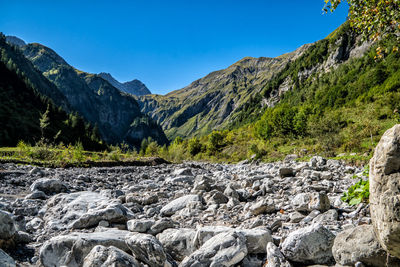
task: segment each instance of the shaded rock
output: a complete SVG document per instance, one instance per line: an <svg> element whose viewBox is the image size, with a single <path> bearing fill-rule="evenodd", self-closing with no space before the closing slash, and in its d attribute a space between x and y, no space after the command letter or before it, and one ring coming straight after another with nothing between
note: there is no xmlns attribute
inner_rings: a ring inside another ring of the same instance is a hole
<svg viewBox="0 0 400 267"><path fill-rule="evenodd" d="M29 187L32 192L37 191L41 191L48 195L59 194L57 193L67 192L68 188L66 184L59 180L57 179L41 178L37 180Z"/></svg>
<svg viewBox="0 0 400 267"><path fill-rule="evenodd" d="M44 217L47 227L54 229L60 229L71 228L76 229L97 226L100 221L105 220L111 223L126 223L133 215L128 209L116 200L112 200L101 194L93 192L88 192L84 191L70 194L58 194L47 201L47 208Z"/></svg>
<svg viewBox="0 0 400 267"><path fill-rule="evenodd" d="M25 195L25 199L40 199L45 200L47 198L46 194L42 191L34 191L33 193L29 194L26 196Z"/></svg>
<svg viewBox="0 0 400 267"><path fill-rule="evenodd" d="M392 255L400 258L400 187L398 186L400 182L400 123L385 132L375 149L374 155L370 161L370 209L372 222L374 226L376 235L382 247Z"/></svg>
<svg viewBox="0 0 400 267"><path fill-rule="evenodd" d="M130 231L125 231L112 229L103 232L85 233L74 233L54 237L44 243L40 250L40 260L43 266L47 267L62 266L66 265L70 267L81 266L83 263L84 259L95 246L100 245L107 247L110 246L114 246L124 251L129 252L129 248L125 242L125 237L129 235Z"/></svg>
<svg viewBox="0 0 400 267"><path fill-rule="evenodd" d="M185 257L190 255L195 251L194 242L196 231L192 229L186 228L181 228L179 229L168 229L157 235L158 239L165 249L174 259L178 261L182 261Z"/></svg>
<svg viewBox="0 0 400 267"><path fill-rule="evenodd" d="M317 224L304 228L302 228L290 233L288 237L285 240L282 245L282 252L285 256L288 259L295 262L309 264L327 264L332 262L333 260L332 250L331 250L334 240L334 235L327 229L321 225Z"/></svg>
<svg viewBox="0 0 400 267"><path fill-rule="evenodd" d="M237 230L235 231L244 235L246 239L246 243L247 249L249 254L259 254L266 253L266 248L268 243L272 241L272 237L270 231L260 228L252 228L254 229L249 229Z"/></svg>
<svg viewBox="0 0 400 267"><path fill-rule="evenodd" d="M284 178L287 177L291 177L295 175L295 173L293 169L288 167L282 167L279 169L279 173L280 177Z"/></svg>
<svg viewBox="0 0 400 267"><path fill-rule="evenodd" d="M178 176L193 176L193 174L190 168L184 168L180 169L176 169L173 173L173 175Z"/></svg>
<svg viewBox="0 0 400 267"><path fill-rule="evenodd" d="M100 245L96 245L98 246L93 247L89 254L85 258L83 263L83 267L106 267L110 266L127 267L137 267L142 266L134 257L116 247L112 246L107 247Z"/></svg>
<svg viewBox="0 0 400 267"><path fill-rule="evenodd" d="M298 223L299 222L305 218L305 216L299 212L296 211L290 214L290 222L294 223Z"/></svg>
<svg viewBox="0 0 400 267"><path fill-rule="evenodd" d="M150 228L148 232L149 234L156 235L159 233L160 233L166 229L175 227L175 224L171 219L167 218L163 218L161 219L156 221Z"/></svg>
<svg viewBox="0 0 400 267"><path fill-rule="evenodd" d="M6 253L1 249L0 250L0 266L3 267L16 267L16 265L15 260Z"/></svg>
<svg viewBox="0 0 400 267"><path fill-rule="evenodd" d="M199 266L233 266L243 260L243 259L248 253L246 245L246 239L244 235L238 232L230 231L232 232L222 233L217 235L210 239L206 242L197 250L181 262L180 267Z"/></svg>
<svg viewBox="0 0 400 267"><path fill-rule="evenodd" d="M2 239L4 240L12 238L16 231L14 223L15 223L11 213L1 210L0 211L0 239Z"/></svg>
<svg viewBox="0 0 400 267"><path fill-rule="evenodd" d="M185 208L188 203L193 202L202 202L202 198L200 196L196 195L187 195L176 199L170 202L162 208L160 212L162 216L170 216L174 214L178 211Z"/></svg>
<svg viewBox="0 0 400 267"><path fill-rule="evenodd" d="M386 253L381 246L376 238L372 225L362 225L354 228L345 230L341 232L336 236L332 249L333 255L337 263L344 265L352 265L358 262L361 262L369 266L379 267L388 261L389 266L400 266L399 261L391 257L389 259ZM397 261L397 264L394 262Z"/></svg>
<svg viewBox="0 0 400 267"><path fill-rule="evenodd" d="M292 267L292 265L288 262L280 251L277 246L274 245L274 243L270 242L267 245L266 249L267 251L267 261L268 263L264 266L267 267Z"/></svg>
<svg viewBox="0 0 400 267"><path fill-rule="evenodd" d="M126 243L134 256L139 260L147 264L151 267L155 267L168 265L167 259L167 255L166 255L162 245L154 236L147 234L137 233L133 233L126 237Z"/></svg>

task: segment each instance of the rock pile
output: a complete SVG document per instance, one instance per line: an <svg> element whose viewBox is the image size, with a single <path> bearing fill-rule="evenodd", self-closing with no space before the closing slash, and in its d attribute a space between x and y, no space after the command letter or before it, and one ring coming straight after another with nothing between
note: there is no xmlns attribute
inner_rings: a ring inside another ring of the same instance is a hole
<svg viewBox="0 0 400 267"><path fill-rule="evenodd" d="M363 169L347 165L340 161L314 157L307 162L296 162L292 156L281 162L262 164L245 162L233 165L188 162L184 164L132 167L50 169L10 164L0 164L0 261L7 266L23 265L40 266L253 266L347 266L385 266L400 266L395 253L398 244L388 231L382 229L387 223L379 223L390 217L372 211L375 227L378 231L377 239L372 223L368 204L362 203L352 208L340 200L344 191L358 180L352 176L362 177ZM398 150L379 144L371 165L371 171L375 177L389 178L389 189L382 187L372 198L371 205L383 205L387 199L379 199L379 195L389 190L393 195L387 207L397 207L395 200L398 188L395 179L400 166L395 159ZM382 146L393 154L386 159L379 155ZM394 167L385 167L385 162L390 162ZM397 228L389 226L396 234ZM400 214L394 210L393 216Z"/></svg>

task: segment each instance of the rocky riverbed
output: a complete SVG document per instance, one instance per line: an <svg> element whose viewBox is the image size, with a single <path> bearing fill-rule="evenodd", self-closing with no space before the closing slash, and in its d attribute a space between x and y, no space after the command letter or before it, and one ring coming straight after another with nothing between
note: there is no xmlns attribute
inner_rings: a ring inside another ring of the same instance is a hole
<svg viewBox="0 0 400 267"><path fill-rule="evenodd" d="M352 207L339 200L344 191L361 177L364 169L346 165L343 161L329 160L316 156L305 162L297 162L294 156L288 156L285 161L274 163L254 163L244 162L233 165L188 162L181 164L162 164L157 166L131 167L50 169L10 164L0 165L0 248L0 262L7 262L0 266L62 266L309 266L313 265L326 266L383 266L387 260L393 267L397 260L386 255L374 236L368 205L363 203Z"/></svg>

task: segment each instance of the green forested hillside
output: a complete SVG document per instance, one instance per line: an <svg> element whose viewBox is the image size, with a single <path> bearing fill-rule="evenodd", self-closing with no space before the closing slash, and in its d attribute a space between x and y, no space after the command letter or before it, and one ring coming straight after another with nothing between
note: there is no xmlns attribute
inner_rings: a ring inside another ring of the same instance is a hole
<svg viewBox="0 0 400 267"><path fill-rule="evenodd" d="M47 142L70 144L81 142L85 149L92 150L106 149L105 145L101 143L96 130L88 124L80 117L76 115L69 115L60 108L57 108L47 97L43 96L29 85L25 83L22 77L24 73L17 75L15 70L8 68L5 63L0 61L0 146L16 146L19 141L22 141L33 144L37 142L43 138ZM46 127L40 127L40 120L47 116L47 123Z"/></svg>

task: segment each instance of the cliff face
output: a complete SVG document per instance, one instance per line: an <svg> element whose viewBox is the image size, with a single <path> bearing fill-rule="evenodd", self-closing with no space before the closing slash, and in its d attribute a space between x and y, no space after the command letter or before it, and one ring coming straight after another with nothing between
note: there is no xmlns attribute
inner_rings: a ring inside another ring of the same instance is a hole
<svg viewBox="0 0 400 267"><path fill-rule="evenodd" d="M160 127L155 127L150 123L144 126L137 135L131 125L136 119L146 117L140 110L136 101L132 96L121 92L107 81L97 75L85 73L77 70L70 66L67 62L51 49L40 44L29 44L21 48L24 54L35 66L46 77L57 86L70 103L71 107L89 121L98 126L101 136L109 143L114 144L124 142L137 146L142 141L137 138L157 137L156 141L162 144L166 143L167 140Z"/></svg>

